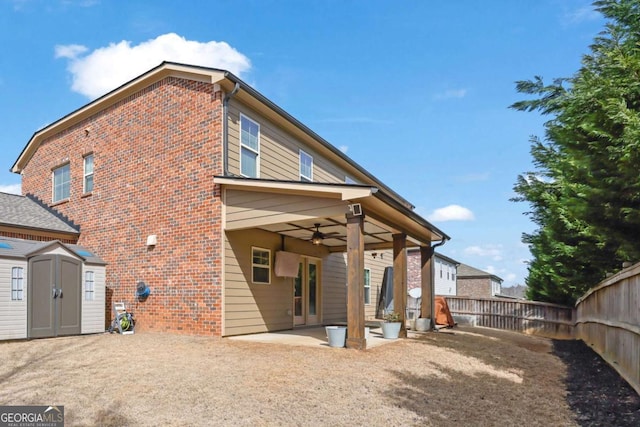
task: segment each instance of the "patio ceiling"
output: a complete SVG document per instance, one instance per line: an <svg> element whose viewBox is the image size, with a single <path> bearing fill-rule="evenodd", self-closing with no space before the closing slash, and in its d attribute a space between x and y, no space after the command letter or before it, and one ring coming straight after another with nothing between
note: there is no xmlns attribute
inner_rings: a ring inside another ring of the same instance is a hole
<svg viewBox="0 0 640 427"><path fill-rule="evenodd" d="M360 204L364 213L364 242L366 250L388 249L393 247L393 235L405 234L407 238L407 246L428 246L434 241L449 240L448 236L419 216L407 205L372 186L344 184L311 183L292 181L283 181L230 177L214 177L214 183L220 184L225 192L226 215L224 228L228 230L258 228L300 240L310 241L319 223L318 231L324 235L321 244L333 252L345 252L347 245L347 236L346 217L353 204Z"/></svg>
<svg viewBox="0 0 640 427"><path fill-rule="evenodd" d="M310 220L305 220L293 222L273 224L260 227L262 229L301 240L310 241L316 229L316 224L320 224L318 229L324 236L321 244L327 247L332 252L345 252L347 243L347 233L345 215L338 217L322 217ZM364 235L365 249L369 250L378 249L391 248L393 243L393 234L398 232L372 219L365 217L364 228Z"/></svg>

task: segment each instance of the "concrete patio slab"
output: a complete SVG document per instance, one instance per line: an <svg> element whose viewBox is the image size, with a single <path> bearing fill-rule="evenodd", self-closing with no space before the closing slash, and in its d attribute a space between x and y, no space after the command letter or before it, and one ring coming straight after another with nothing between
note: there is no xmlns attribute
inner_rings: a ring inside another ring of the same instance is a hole
<svg viewBox="0 0 640 427"><path fill-rule="evenodd" d="M310 327L298 328L291 330L235 336L224 338L231 340L283 344L297 346L304 346L333 348L329 346L326 331L324 326ZM396 342L399 340L388 339L384 339L382 335L382 331L380 327L370 327L369 336L367 340L367 348L371 348L390 343Z"/></svg>

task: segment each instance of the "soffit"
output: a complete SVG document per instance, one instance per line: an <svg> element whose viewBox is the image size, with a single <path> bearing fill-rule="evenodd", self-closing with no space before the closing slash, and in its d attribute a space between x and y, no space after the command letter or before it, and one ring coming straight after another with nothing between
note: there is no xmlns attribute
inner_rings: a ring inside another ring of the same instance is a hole
<svg viewBox="0 0 640 427"><path fill-rule="evenodd" d="M324 211L321 200L326 200L326 205L332 207L330 215L313 215L313 210L303 217L299 217L294 220L281 221L276 219L272 222L256 221L255 227L297 239L309 241L318 227L319 231L325 235L322 244L334 252L346 251L347 230L346 225L346 215L350 213L349 204L358 203L364 208L364 241L366 250L392 248L394 234L407 234L407 247L430 245L432 241L439 241L449 236L425 226L426 221L414 214L408 214L404 209L393 206L378 196L379 192L375 187L355 186L344 184L327 184L261 180L241 178L215 177L214 183L222 185L224 189L244 191L277 193L281 197L302 195L313 197L319 213ZM335 207L336 199L341 201L343 208L336 211ZM285 216L274 216L274 218L281 218Z"/></svg>

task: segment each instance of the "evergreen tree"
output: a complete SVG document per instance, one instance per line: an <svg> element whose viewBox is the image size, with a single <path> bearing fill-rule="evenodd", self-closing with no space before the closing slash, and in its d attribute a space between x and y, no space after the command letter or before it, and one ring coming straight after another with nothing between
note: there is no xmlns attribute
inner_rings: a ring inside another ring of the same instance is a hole
<svg viewBox="0 0 640 427"><path fill-rule="evenodd" d="M606 27L594 41L589 54L583 57L581 69L570 78L557 79L547 86L539 76L529 81L517 82L517 90L535 98L513 104L512 108L523 111L537 111L552 118L545 124L545 142L533 137L531 150L536 171L519 176L514 188L518 196L513 200L529 202L532 209L529 214L538 227L534 233L522 237L529 246L533 257L527 281L529 299L570 304L605 277L607 272L618 270L623 261L640 261L640 179L640 0L599 0L593 4L607 19Z"/></svg>

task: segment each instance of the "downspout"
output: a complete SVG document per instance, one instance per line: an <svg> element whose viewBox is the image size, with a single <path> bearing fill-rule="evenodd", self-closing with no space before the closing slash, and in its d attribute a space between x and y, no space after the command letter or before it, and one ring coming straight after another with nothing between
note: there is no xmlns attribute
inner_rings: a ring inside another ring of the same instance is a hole
<svg viewBox="0 0 640 427"><path fill-rule="evenodd" d="M228 94L224 96L223 103L223 176L229 176L230 174L228 168L228 104L230 99L238 92L240 88L240 84L236 82L233 90Z"/></svg>
<svg viewBox="0 0 640 427"><path fill-rule="evenodd" d="M443 237L441 241L431 246L430 274L431 276L431 295L429 296L430 300L430 317L431 321L430 330L436 330L435 295L435 272L434 267L433 258L435 254L435 249L440 246L444 245L449 239L447 237Z"/></svg>

